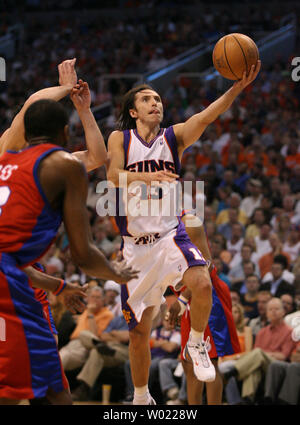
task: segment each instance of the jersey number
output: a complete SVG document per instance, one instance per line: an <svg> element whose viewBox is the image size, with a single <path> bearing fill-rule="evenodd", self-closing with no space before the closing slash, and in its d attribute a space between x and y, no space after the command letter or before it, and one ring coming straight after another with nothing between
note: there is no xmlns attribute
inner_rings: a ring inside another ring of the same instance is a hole
<svg viewBox="0 0 300 425"><path fill-rule="evenodd" d="M193 253L194 257L196 260L200 260L204 261L204 259L200 252L195 248L190 248L189 250Z"/></svg>
<svg viewBox="0 0 300 425"><path fill-rule="evenodd" d="M0 187L0 216L2 213L2 209L1 207L5 205L7 202L11 193L11 192L8 186L2 186L4 187Z"/></svg>

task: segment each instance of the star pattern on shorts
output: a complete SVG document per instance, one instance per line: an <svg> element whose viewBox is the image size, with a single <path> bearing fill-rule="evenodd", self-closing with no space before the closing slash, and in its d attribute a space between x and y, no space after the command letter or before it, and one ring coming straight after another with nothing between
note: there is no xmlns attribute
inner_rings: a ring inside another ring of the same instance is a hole
<svg viewBox="0 0 300 425"><path fill-rule="evenodd" d="M127 323L128 324L130 323L131 319L131 315L130 311L128 311L124 309L123 308L122 312Z"/></svg>

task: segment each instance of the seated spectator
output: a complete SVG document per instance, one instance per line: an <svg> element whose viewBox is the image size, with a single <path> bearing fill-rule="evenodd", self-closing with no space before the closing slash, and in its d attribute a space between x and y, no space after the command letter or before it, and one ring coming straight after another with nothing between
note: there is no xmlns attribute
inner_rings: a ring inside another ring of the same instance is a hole
<svg viewBox="0 0 300 425"><path fill-rule="evenodd" d="M254 339L255 339L258 333L261 329L269 324L267 317L266 310L267 312L267 305L270 300L272 297L271 293L268 291L261 290L258 292L257 299L257 303L258 317L251 319L249 323L250 328L251 328Z"/></svg>
<svg viewBox="0 0 300 425"><path fill-rule="evenodd" d="M241 248L241 252L236 254L236 255L229 265L230 266L230 270L228 274L228 276L232 284L243 281L245 277L243 269L243 264L246 262L250 262L248 261L254 262L255 266L255 274L259 276L260 275L258 266L256 264L254 260L255 258L255 253L252 247L248 244L244 243Z"/></svg>
<svg viewBox="0 0 300 425"><path fill-rule="evenodd" d="M277 234L275 233L271 233L269 237L269 241L271 246L271 251L261 257L260 258L258 262L261 278L263 278L267 273L271 271L271 268L274 261L275 256L281 254L287 257L288 263L290 263L290 256L287 252L283 252L283 246Z"/></svg>
<svg viewBox="0 0 300 425"><path fill-rule="evenodd" d="M236 280L234 284L231 286L238 290L240 294L245 294L247 290L246 288L246 284L245 283L248 276L256 275L255 274L255 266L253 262L249 261L245 261L243 264L242 269L243 267L243 272L244 278L241 280Z"/></svg>
<svg viewBox="0 0 300 425"><path fill-rule="evenodd" d="M279 298L272 298L267 305L267 316L270 324L260 330L257 335L253 350L248 353L244 354L237 360L231 370L224 373L227 379L234 375L238 380L242 381L242 397L253 402L257 389L262 380L262 372L267 370L270 363L276 360L288 360L295 346L295 342L291 338L292 329L285 324L283 319L284 315L284 311L282 303Z"/></svg>
<svg viewBox="0 0 300 425"><path fill-rule="evenodd" d="M64 346L70 341L70 337L76 326L76 322L71 312L67 310L65 306L61 301L59 296L55 296L52 292L49 292L48 297L49 302L51 309L52 315L54 322L58 335L58 349L60 349Z"/></svg>
<svg viewBox="0 0 300 425"><path fill-rule="evenodd" d="M294 322L295 324L297 320L300 320L300 287L297 287L295 290L294 302L295 306L295 311L286 315L285 315L284 319L285 323L291 327L294 327Z"/></svg>
<svg viewBox="0 0 300 425"><path fill-rule="evenodd" d="M258 180L254 179L250 179L248 182L247 186L249 189L250 195L243 199L241 203L240 207L246 214L249 219L252 215L255 209L256 208L260 207L260 205L262 197L262 183Z"/></svg>
<svg viewBox="0 0 300 425"><path fill-rule="evenodd" d="M72 396L73 400L77 400L84 401L89 400L89 393L91 389L95 384L101 371L105 368L116 367L122 365L128 360L129 356L128 343L129 345L129 333L127 324L123 315L114 317L99 337L99 338L90 332L84 331L80 334L80 340L86 348L90 348L89 355L83 367L77 377L80 384L73 393Z"/></svg>
<svg viewBox="0 0 300 425"><path fill-rule="evenodd" d="M285 312L285 316L294 312L295 312L296 306L295 302L294 301L294 297L289 293L285 293L280 296Z"/></svg>
<svg viewBox="0 0 300 425"><path fill-rule="evenodd" d="M151 362L149 374L149 390L150 390L158 376L159 364L162 359L169 358L177 358L181 345L181 336L180 332L172 327L168 321L163 318L162 325L152 331L150 340L151 354ZM125 400L129 401L133 400L134 389L131 376L130 362L128 360L124 365L126 384L125 392L126 396Z"/></svg>
<svg viewBox="0 0 300 425"><path fill-rule="evenodd" d="M213 258L213 263L215 266L217 270L217 273L220 278L221 279L227 284L229 288L231 287L231 283L227 275L223 272L224 268L223 263L220 258Z"/></svg>
<svg viewBox="0 0 300 425"><path fill-rule="evenodd" d="M81 333L84 331L89 331L95 339L100 336L112 319L113 315L108 308L104 306L104 297L102 288L98 287L94 287L88 290L87 301L87 309L79 316L77 325L70 338L72 340L60 350L62 365L65 371L72 370L81 367L86 361L93 346L85 346L84 344L85 340L80 340Z"/></svg>
<svg viewBox="0 0 300 425"><path fill-rule="evenodd" d="M237 223L232 226L232 233L231 237L228 241L227 239L226 247L227 249L230 253L232 257L231 263L232 262L234 262L234 259L236 255L240 253L244 240L243 235L243 226L239 223Z"/></svg>
<svg viewBox="0 0 300 425"><path fill-rule="evenodd" d="M268 253L272 250L271 247L269 240L270 230L271 232L271 227L268 223L264 223L260 228L259 236L257 236L254 238L256 245L256 261L258 262L260 258L264 255Z"/></svg>
<svg viewBox="0 0 300 425"><path fill-rule="evenodd" d="M241 299L239 291L235 289L231 288L230 291L231 298L232 304L232 305L235 304L240 304Z"/></svg>
<svg viewBox="0 0 300 425"><path fill-rule="evenodd" d="M251 351L253 346L253 339L252 332L250 327L245 325L245 318L243 306L238 303L232 305L232 312L237 332L241 350L241 352L236 354L231 355L222 357L219 358L218 365L219 371L223 374L230 370L242 353L247 353ZM232 397L231 394L235 393L239 394L235 378L231 377L227 382L225 388L226 399L229 404L235 404L236 400L236 397Z"/></svg>
<svg viewBox="0 0 300 425"><path fill-rule="evenodd" d="M287 238L286 242L283 245L283 251L289 255L292 263L300 256L300 230L295 228L289 232Z"/></svg>
<svg viewBox="0 0 300 425"><path fill-rule="evenodd" d="M239 194L234 192L230 194L229 199L228 198L228 193L226 192L225 191L226 187L222 188L221 188L217 191L224 191L225 193L224 194L227 198L225 198L223 202L225 203L225 208L221 210L220 211L217 216L216 221L216 225L219 226L225 224L229 222L229 211L227 211L231 208L234 208L238 210L238 222L242 224L244 226L247 224L248 218L245 213L241 208L240 210L241 197Z"/></svg>
<svg viewBox="0 0 300 425"><path fill-rule="evenodd" d="M256 208L252 214L250 223L247 227L246 230L245 237L249 237L250 236L255 238L256 237L260 235L260 229L262 225L266 223L266 216L265 212L263 208Z"/></svg>
<svg viewBox="0 0 300 425"><path fill-rule="evenodd" d="M269 401L273 404L278 404L299 405L300 401L300 343L299 341L290 358L290 362L284 361L275 361L270 364L267 370L265 382L265 401Z"/></svg>
<svg viewBox="0 0 300 425"><path fill-rule="evenodd" d="M248 275L245 281L246 292L241 295L241 303L244 309L244 314L247 320L247 324L252 319L258 316L258 310L257 306L258 296L260 286L260 282L259 278L255 275Z"/></svg>
<svg viewBox="0 0 300 425"><path fill-rule="evenodd" d="M120 284L117 283L113 281L110 280L105 282L104 287L104 292L105 306L113 313L115 317L118 316L122 315L120 296L121 288Z"/></svg>
<svg viewBox="0 0 300 425"><path fill-rule="evenodd" d="M239 223L238 219L238 209L236 208L229 208L228 211L228 222L219 226L218 227L218 233L220 233L225 237L227 241L231 239L232 236L233 226L238 223L242 226L241 223ZM243 232L244 234L244 227L242 227Z"/></svg>
<svg viewBox="0 0 300 425"><path fill-rule="evenodd" d="M273 296L280 297L284 293L289 293L294 295L294 288L293 283L295 276L287 270L287 260L285 256L281 255L277 255L274 259L274 261L270 272L265 275L262 281L261 290L269 290Z"/></svg>
<svg viewBox="0 0 300 425"><path fill-rule="evenodd" d="M172 358L168 358L162 359L159 363L159 380L162 393L165 395L166 403L167 405L176 404L186 404L187 399L186 378L183 369L182 370L180 388L178 386L174 373L178 367L178 365L181 365L180 356L176 359Z"/></svg>

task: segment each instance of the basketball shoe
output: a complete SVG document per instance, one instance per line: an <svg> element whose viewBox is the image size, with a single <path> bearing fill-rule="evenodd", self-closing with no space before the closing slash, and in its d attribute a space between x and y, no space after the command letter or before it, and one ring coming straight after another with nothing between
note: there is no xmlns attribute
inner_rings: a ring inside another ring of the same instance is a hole
<svg viewBox="0 0 300 425"><path fill-rule="evenodd" d="M194 373L198 380L205 382L210 382L214 381L216 376L216 372L214 367L209 357L207 349L209 345L209 336L204 343L203 341L197 344L192 344L189 339L187 343L183 352L183 356L185 360L193 363L193 367Z"/></svg>

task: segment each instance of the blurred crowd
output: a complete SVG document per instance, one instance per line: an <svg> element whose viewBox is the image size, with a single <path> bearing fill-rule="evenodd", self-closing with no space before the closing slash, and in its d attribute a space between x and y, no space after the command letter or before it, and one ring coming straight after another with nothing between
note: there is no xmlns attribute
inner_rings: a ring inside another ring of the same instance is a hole
<svg viewBox="0 0 300 425"><path fill-rule="evenodd" d="M286 316L300 311L300 84L292 81L290 65L279 60L271 68L263 68L257 80L240 95L231 108L206 130L201 139L185 152L182 162L181 181L205 181L205 226L214 262L220 275L230 288L234 304L243 305L243 324L253 324L252 332L254 339L258 330L270 322L262 308L261 294L280 299ZM103 93L98 91L97 78L104 73L144 72L161 66L169 59L213 35L231 32L235 24L227 14L214 15L210 12L192 19L189 15L178 14L175 9L167 15L157 15L151 20L130 18L126 23L116 20L92 20L87 24L82 23L79 16L72 23L60 18L45 30L42 22L33 16L27 19L24 48L9 65L8 82L0 86L0 132L5 131L16 112L30 94L40 89L57 83L57 66L64 58L77 57L76 67L79 76L90 83L94 107L106 100L113 101L113 114L100 126L106 140L115 127L121 96L129 86L108 84ZM48 274L61 277L71 282L88 283L91 288L104 288L105 292L95 293L93 303L96 313L105 307L111 312L108 323L121 315L118 287L85 275L74 265L70 256L68 238L62 225L56 241L42 260ZM173 80L163 94L164 112L164 127L183 121L205 108L220 95L214 81L207 84L187 77ZM98 342L88 340L86 335L80 339L74 329L79 324L84 331L84 320L65 312L58 300L53 298L52 303L57 326L64 319L60 335L60 349L79 338L82 357L74 360L66 349L65 362L71 371L85 364L86 369L81 376L80 398L94 385L85 362L91 355L92 344L96 345L98 354L110 352ZM106 179L105 167L100 168L89 175L89 188L87 204L94 240L108 259L115 259L120 248L121 238L113 217L100 217L95 210L100 195L95 192L97 184ZM270 29L280 18L261 11L244 17L246 23L267 22ZM82 126L75 123L69 148L75 150L85 147ZM124 332L123 323L118 322L106 331L115 338L115 344L127 345L128 341L123 333L117 335L114 331ZM27 5L42 10L58 5L55 1L42 2L30 0ZM125 364L126 354L122 346L122 354L113 366ZM180 343L177 338L172 359L176 357ZM62 8L77 1L59 1ZM165 396L172 387L162 385ZM65 104L72 114L71 102L66 99ZM254 330L259 319L259 329ZM115 345L110 350L118 351ZM171 338L170 332L163 330Z"/></svg>

